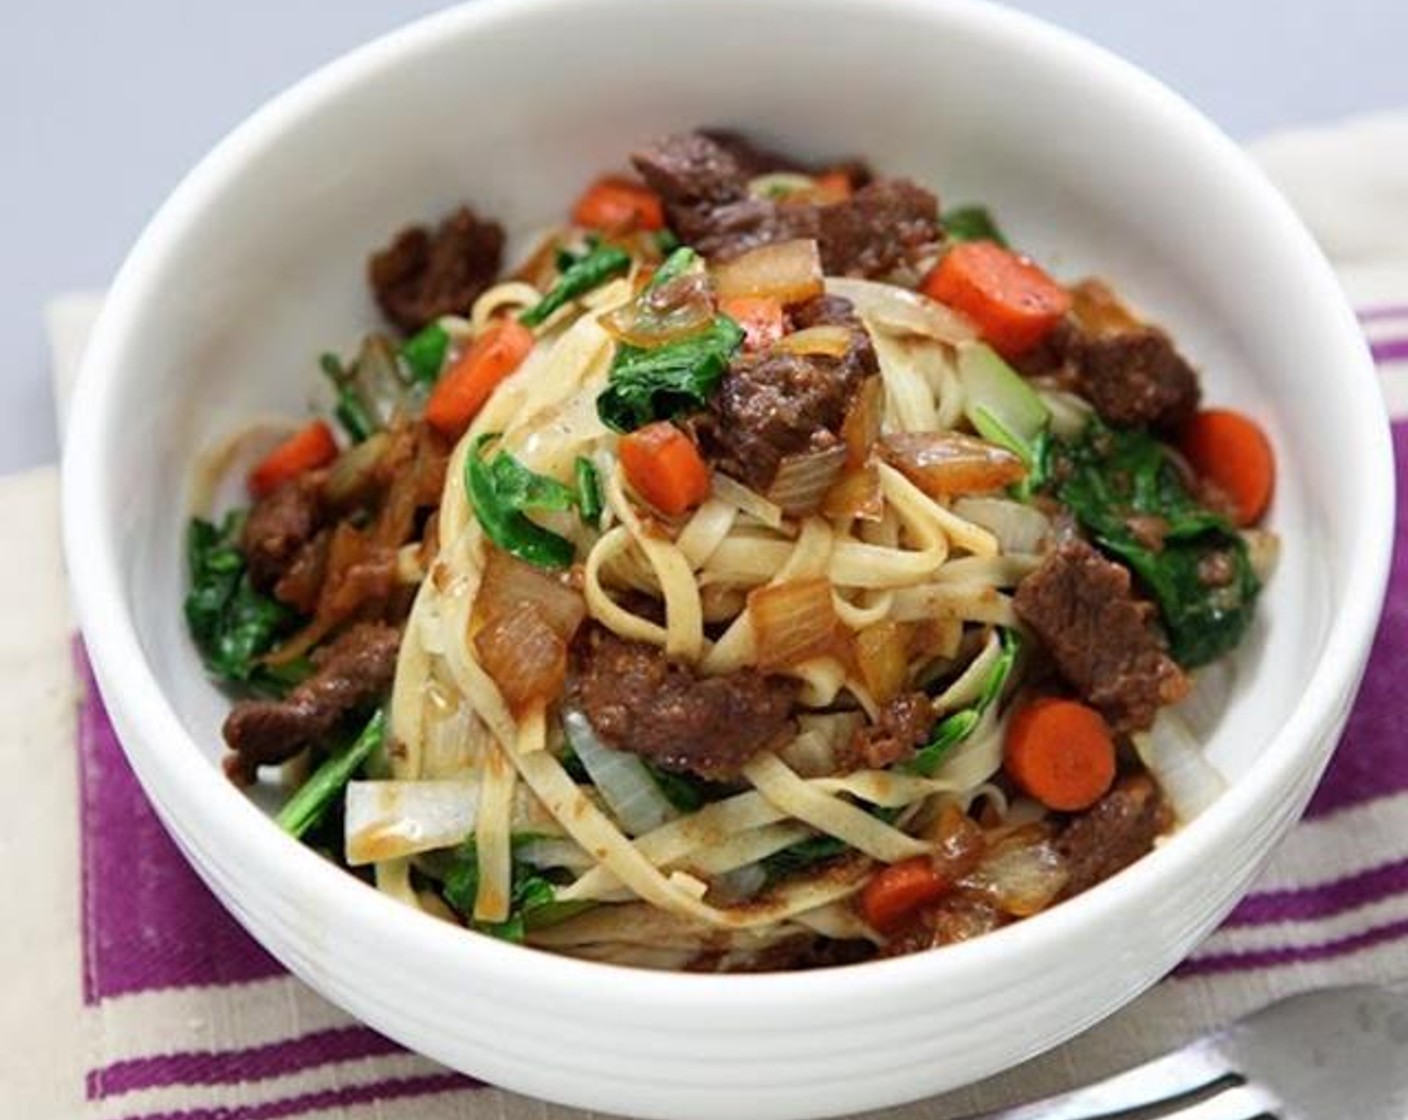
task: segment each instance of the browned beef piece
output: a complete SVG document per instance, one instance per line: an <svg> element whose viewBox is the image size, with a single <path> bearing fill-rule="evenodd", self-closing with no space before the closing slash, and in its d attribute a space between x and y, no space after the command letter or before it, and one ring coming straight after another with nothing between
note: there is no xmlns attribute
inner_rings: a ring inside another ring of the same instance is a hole
<svg viewBox="0 0 1408 1120"><path fill-rule="evenodd" d="M1174 429L1192 417L1201 399L1197 374L1178 352L1167 334L1156 328L1143 328L1099 337L1077 337L1072 354L1079 376L1078 389L1091 403L1103 419L1116 426L1147 426L1167 430Z"/></svg>
<svg viewBox="0 0 1408 1120"><path fill-rule="evenodd" d="M767 243L796 238L816 238L827 272L872 277L884 275L938 239L938 202L931 193L905 180L870 182L845 201L824 205L749 197L747 187L752 165L763 158L755 148L740 145L738 137L724 133L724 143L699 131L669 136L632 155L633 162L649 186L661 196L672 229L685 242L710 258L727 259Z"/></svg>
<svg viewBox="0 0 1408 1120"><path fill-rule="evenodd" d="M1071 875L1061 897L1076 895L1117 873L1150 850L1155 839L1172 825L1172 815L1156 783L1146 773L1122 779L1093 807L1071 818L1057 838L1056 845L1066 862Z"/></svg>
<svg viewBox="0 0 1408 1120"><path fill-rule="evenodd" d="M284 484L254 504L246 519L241 538L241 546L246 555L251 581L258 590L267 592L274 588L323 526L325 516L321 494L321 475L313 474L300 476Z"/></svg>
<svg viewBox="0 0 1408 1120"><path fill-rule="evenodd" d="M224 723L223 736L234 754L226 759L226 771L235 781L252 782L259 766L282 763L333 731L343 717L378 700L392 686L400 635L398 628L378 623L363 623L351 627L315 656L316 672L281 700L245 700L236 704Z"/></svg>
<svg viewBox="0 0 1408 1120"><path fill-rule="evenodd" d="M432 231L424 225L403 229L388 247L374 254L369 263L369 280L378 303L387 318L406 332L415 332L443 314L467 312L474 299L493 283L501 268L505 232L498 223L480 218L469 207L460 207Z"/></svg>
<svg viewBox="0 0 1408 1120"><path fill-rule="evenodd" d="M1185 675L1165 651L1151 624L1151 605L1134 598L1129 572L1080 540L1068 540L1048 555L1039 569L1021 582L1015 596L1015 610L1046 648L1059 671L1083 699L1100 709L1118 733L1150 727L1159 707L1182 698L1189 688Z"/></svg>
<svg viewBox="0 0 1408 1120"><path fill-rule="evenodd" d="M607 746L641 755L665 769L691 772L715 781L734 778L745 763L760 750L779 739L789 724L799 686L789 679L748 670L702 678L687 667L670 661L661 649L645 643L624 640L596 625L586 628L574 644L567 703L581 710Z"/></svg>
<svg viewBox="0 0 1408 1120"><path fill-rule="evenodd" d="M917 691L897 696L883 707L876 722L857 730L852 740L851 751L857 764L879 769L911 757L916 749L928 740L935 721L932 702L926 694Z"/></svg>
<svg viewBox="0 0 1408 1120"><path fill-rule="evenodd" d="M843 356L803 355L777 349L741 353L733 360L706 415L695 420L695 430L707 455L723 470L762 492L768 490L785 456L836 446L848 407L862 380L878 371L873 346L847 300L825 296L799 306L792 315L799 328L824 323L845 326L851 329L851 344Z"/></svg>
<svg viewBox="0 0 1408 1120"><path fill-rule="evenodd" d="M885 276L901 264L914 260L939 240L938 198L932 193L908 180L878 180L857 191L850 199L818 209L818 238L824 271L828 274L875 278Z"/></svg>

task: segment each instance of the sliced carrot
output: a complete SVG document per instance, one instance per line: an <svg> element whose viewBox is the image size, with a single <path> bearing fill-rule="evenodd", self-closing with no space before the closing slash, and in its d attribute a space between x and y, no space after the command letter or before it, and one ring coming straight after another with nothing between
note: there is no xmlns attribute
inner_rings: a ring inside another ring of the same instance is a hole
<svg viewBox="0 0 1408 1120"><path fill-rule="evenodd" d="M708 496L710 485L709 470L693 442L678 428L666 421L658 421L622 437L619 448L620 460L627 479L637 494L661 512L670 515L678 515L703 502Z"/></svg>
<svg viewBox="0 0 1408 1120"><path fill-rule="evenodd" d="M296 432L267 455L249 474L247 484L252 496L262 498L286 482L308 471L331 463L338 456L338 448L331 429L323 420L316 420Z"/></svg>
<svg viewBox="0 0 1408 1120"><path fill-rule="evenodd" d="M850 173L840 168L821 173L814 178L814 192L816 201L827 203L843 201L851 197L854 187Z"/></svg>
<svg viewBox="0 0 1408 1120"><path fill-rule="evenodd" d="M572 214L574 223L587 228L610 232L622 232L633 229L654 231L664 228L665 220L661 199L646 186L623 178L607 177L595 181L575 204Z"/></svg>
<svg viewBox="0 0 1408 1120"><path fill-rule="evenodd" d="M1182 452L1199 475L1208 480L1231 499L1239 526L1248 526L1260 520L1268 507L1274 486L1275 462L1270 442L1260 427L1245 415L1231 410L1214 409L1199 411L1182 430L1179 441Z"/></svg>
<svg viewBox="0 0 1408 1120"><path fill-rule="evenodd" d="M955 244L921 283L924 293L964 314L973 321L983 339L1005 358L1016 358L1036 347L1072 306L1069 293L1030 260L987 240Z"/></svg>
<svg viewBox="0 0 1408 1120"><path fill-rule="evenodd" d="M892 930L919 907L938 898L948 889L949 885L939 874L928 857L918 856L885 867L870 879L860 897L860 912L866 922L880 932Z"/></svg>
<svg viewBox="0 0 1408 1120"><path fill-rule="evenodd" d="M1013 781L1030 796L1052 810L1071 812L1088 808L1107 792L1114 780L1116 767L1115 749L1111 731L1099 711L1072 700L1048 697L1033 700L1014 713L1008 725L1004 753L1004 768Z"/></svg>
<svg viewBox="0 0 1408 1120"><path fill-rule="evenodd" d="M429 424L446 436L456 437L465 430L496 387L522 364L534 345L534 336L529 329L513 319L504 319L492 325L457 358L437 383L426 406L425 417Z"/></svg>
<svg viewBox="0 0 1408 1120"><path fill-rule="evenodd" d="M754 350L767 348L782 338L787 328L782 303L775 298L741 296L720 300L719 310L734 321L745 331L745 348Z"/></svg>

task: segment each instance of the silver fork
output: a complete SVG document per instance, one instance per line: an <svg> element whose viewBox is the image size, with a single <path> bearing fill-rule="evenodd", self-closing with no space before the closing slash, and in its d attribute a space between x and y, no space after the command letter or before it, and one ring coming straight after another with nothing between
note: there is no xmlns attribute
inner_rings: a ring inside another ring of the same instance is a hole
<svg viewBox="0 0 1408 1120"><path fill-rule="evenodd" d="M1408 1116L1408 986L1387 987L1364 985L1331 988L1289 997L1174 1052L1098 1083L1024 1106L967 1118L971 1120L1274 1120L1406 1120Z"/></svg>

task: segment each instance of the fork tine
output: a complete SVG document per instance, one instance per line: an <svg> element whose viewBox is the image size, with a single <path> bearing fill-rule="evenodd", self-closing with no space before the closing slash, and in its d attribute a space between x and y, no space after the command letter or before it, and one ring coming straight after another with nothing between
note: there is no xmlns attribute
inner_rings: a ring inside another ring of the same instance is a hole
<svg viewBox="0 0 1408 1120"><path fill-rule="evenodd" d="M1229 1075L1228 1065L1216 1052L1210 1038L1203 1038L1171 1053L1101 1081L1027 1105L968 1118L972 1120L1088 1120L1185 1098L1206 1090ZM1235 1120L1250 1120L1253 1110Z"/></svg>

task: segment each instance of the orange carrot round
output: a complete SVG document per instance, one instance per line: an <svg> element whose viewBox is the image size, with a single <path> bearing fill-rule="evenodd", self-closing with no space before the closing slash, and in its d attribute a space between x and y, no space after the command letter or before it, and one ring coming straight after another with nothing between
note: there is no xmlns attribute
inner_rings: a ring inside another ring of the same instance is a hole
<svg viewBox="0 0 1408 1120"><path fill-rule="evenodd" d="M1072 302L1067 291L1030 260L988 240L955 244L922 282L923 292L971 318L982 338L1006 359L1017 358L1035 348L1068 311Z"/></svg>
<svg viewBox="0 0 1408 1120"><path fill-rule="evenodd" d="M286 482L308 471L331 463L338 456L338 448L331 429L323 420L316 420L305 426L269 453L249 474L247 484L252 496L262 498Z"/></svg>
<svg viewBox="0 0 1408 1120"><path fill-rule="evenodd" d="M885 932L893 929L919 907L938 898L948 889L948 885L936 870L928 857L918 856L889 865L880 870L869 880L860 897L860 912L865 921L876 930Z"/></svg>
<svg viewBox="0 0 1408 1120"><path fill-rule="evenodd" d="M522 364L534 345L534 336L528 328L514 319L503 319L491 326L460 355L438 381L426 405L425 420L445 436L456 437L465 430L496 387Z"/></svg>
<svg viewBox="0 0 1408 1120"><path fill-rule="evenodd" d="M844 201L852 196L854 189L851 173L843 168L837 168L820 173L814 177L815 188L814 189L815 201L826 203Z"/></svg>
<svg viewBox="0 0 1408 1120"><path fill-rule="evenodd" d="M1037 698L1016 711L1009 722L1005 741L1004 768L1013 781L1031 797L1054 811L1072 812L1089 808L1109 790L1116 772L1115 746L1109 727L1098 711L1070 699Z"/></svg>
<svg viewBox="0 0 1408 1120"><path fill-rule="evenodd" d="M1257 423L1240 413L1225 408L1199 411L1180 432L1180 448L1197 473L1212 483L1230 498L1235 508L1238 525L1253 525L1263 516L1269 504L1274 486L1275 460L1269 440Z"/></svg>
<svg viewBox="0 0 1408 1120"><path fill-rule="evenodd" d="M572 215L575 224L591 229L617 233L633 229L653 231L664 228L665 220L661 199L646 186L627 179L608 177L595 181L575 204Z"/></svg>
<svg viewBox="0 0 1408 1120"><path fill-rule="evenodd" d="M637 494L661 512L671 516L680 514L702 503L708 496L710 485L709 470L693 442L678 428L666 421L657 421L625 436L620 440L619 455L626 477Z"/></svg>
<svg viewBox="0 0 1408 1120"><path fill-rule="evenodd" d="M745 332L745 348L755 350L768 348L783 337L786 327L783 306L779 300L769 297L740 296L720 300L719 310L738 324Z"/></svg>

